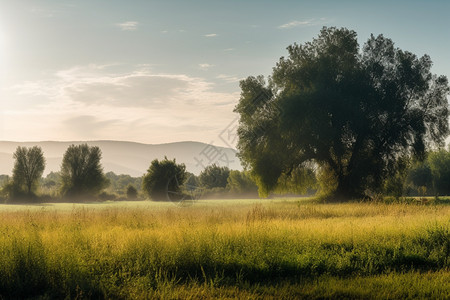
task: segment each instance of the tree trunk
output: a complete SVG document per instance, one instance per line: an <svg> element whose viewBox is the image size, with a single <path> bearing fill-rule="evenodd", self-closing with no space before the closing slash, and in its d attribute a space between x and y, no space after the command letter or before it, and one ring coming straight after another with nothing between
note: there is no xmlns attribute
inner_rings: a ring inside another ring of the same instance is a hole
<svg viewBox="0 0 450 300"><path fill-rule="evenodd" d="M362 198L364 195L356 188L352 185L351 178L349 175L340 175L342 176L338 176L338 184L333 196L338 201L349 201L349 200Z"/></svg>
<svg viewBox="0 0 450 300"><path fill-rule="evenodd" d="M32 183L27 183L28 195L31 195L32 187Z"/></svg>

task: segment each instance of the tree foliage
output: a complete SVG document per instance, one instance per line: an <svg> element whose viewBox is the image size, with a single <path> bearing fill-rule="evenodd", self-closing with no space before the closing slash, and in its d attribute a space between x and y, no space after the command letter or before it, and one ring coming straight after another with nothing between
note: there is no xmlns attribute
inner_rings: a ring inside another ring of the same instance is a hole
<svg viewBox="0 0 450 300"><path fill-rule="evenodd" d="M38 146L34 146L30 148L18 146L16 150L13 155L15 161L13 169L12 182L15 191L20 193L24 193L29 196L33 195L39 181L44 171L45 167L45 160L42 149Z"/></svg>
<svg viewBox="0 0 450 300"><path fill-rule="evenodd" d="M255 183L252 179L249 171L245 171L231 170L228 177L227 182L227 187L229 190L229 192L235 195L246 195L253 196L257 195L258 189Z"/></svg>
<svg viewBox="0 0 450 300"><path fill-rule="evenodd" d="M95 146L89 146L85 143L80 145L70 145L64 154L60 172L62 187L62 194L68 197L75 197L92 196L97 194L106 186L107 182L101 164L101 151L99 147Z"/></svg>
<svg viewBox="0 0 450 300"><path fill-rule="evenodd" d="M138 195L138 191L137 190L133 185L129 184L127 187L126 192L127 198L130 200L136 200Z"/></svg>
<svg viewBox="0 0 450 300"><path fill-rule="evenodd" d="M443 195L450 195L450 152L443 149L440 150L432 153L431 152L427 160L427 164L431 171L432 183L434 192L436 196Z"/></svg>
<svg viewBox="0 0 450 300"><path fill-rule="evenodd" d="M356 34L353 30L324 27L316 39L302 45L294 44L287 48L289 55L280 59L267 82L262 76L250 77L240 82L241 98L235 109L240 115L238 148L240 157L246 166L251 169L263 196L275 188L279 177L297 167L311 162L331 170L337 182L334 194L341 197L360 197L366 189L380 190L385 177L394 171L399 156L413 155L423 157L427 148L442 144L448 132L448 119L447 96L449 92L448 79L444 76L437 76L431 73L432 62L428 55L418 57L412 53L395 47L393 41L381 35L370 37L360 50Z"/></svg>
<svg viewBox="0 0 450 300"><path fill-rule="evenodd" d="M146 175L143 177L143 189L149 196L152 200L159 201L168 201L173 200L173 197L178 197L182 192L182 187L187 178L186 167L184 164L177 164L175 159L170 160L165 157L164 160L159 161L158 158L152 161Z"/></svg>
<svg viewBox="0 0 450 300"><path fill-rule="evenodd" d="M411 168L411 159L408 157L400 157L396 162L394 169L395 171L390 174L384 181L384 185L383 190L384 194L388 195L393 196L397 199L406 194L409 171Z"/></svg>
<svg viewBox="0 0 450 300"><path fill-rule="evenodd" d="M207 189L220 188L226 188L227 184L228 177L230 173L230 169L227 167L223 167L213 164L208 166L200 173L199 178L200 183L202 187Z"/></svg>
<svg viewBox="0 0 450 300"><path fill-rule="evenodd" d="M318 187L316 174L315 169L311 166L302 165L292 169L290 173L282 173L279 178L275 188L274 189L274 193L281 194L296 194L300 195L313 194L316 192Z"/></svg>
<svg viewBox="0 0 450 300"><path fill-rule="evenodd" d="M184 185L187 192L192 192L200 188L200 182L198 176L190 172L186 172L186 178L187 178Z"/></svg>
<svg viewBox="0 0 450 300"><path fill-rule="evenodd" d="M110 171L105 174L105 177L109 180L109 184L106 190L107 191L111 193L115 193L119 195L125 195L127 189L130 185L134 187L138 190L142 190L142 177L133 177L127 174L115 174L114 172Z"/></svg>
<svg viewBox="0 0 450 300"><path fill-rule="evenodd" d="M413 163L408 171L407 179L407 183L414 189L413 193L421 196L430 195L434 194L434 188L433 183L434 181L432 172L430 167L429 160L429 156L426 160L422 161L417 161Z"/></svg>

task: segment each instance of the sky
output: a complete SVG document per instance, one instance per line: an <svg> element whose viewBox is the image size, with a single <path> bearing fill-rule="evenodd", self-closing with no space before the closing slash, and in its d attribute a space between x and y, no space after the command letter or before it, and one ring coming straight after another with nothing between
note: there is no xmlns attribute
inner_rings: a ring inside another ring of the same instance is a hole
<svg viewBox="0 0 450 300"><path fill-rule="evenodd" d="M280 57L287 55L286 47L294 43L302 44L316 37L323 26L345 27L356 31L361 46L372 33L391 38L399 48L410 51L419 56L429 54L434 63L432 72L450 77L450 1L402 1L239 1L235 0L223 1L29 0L0 0L0 140L25 141L123 140L154 144L182 141L196 141L234 147L236 140L235 132L237 116L233 111L240 97L239 81L249 76L269 75Z"/></svg>

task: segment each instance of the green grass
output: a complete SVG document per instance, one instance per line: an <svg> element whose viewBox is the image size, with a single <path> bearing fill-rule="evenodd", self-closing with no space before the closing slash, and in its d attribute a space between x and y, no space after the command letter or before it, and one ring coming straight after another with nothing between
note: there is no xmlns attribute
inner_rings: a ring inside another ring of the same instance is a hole
<svg viewBox="0 0 450 300"><path fill-rule="evenodd" d="M446 204L368 203L320 204L309 198L300 199L248 200L202 200L189 207L180 207L171 203L133 202L95 204L60 204L25 206L0 206L0 296L7 298L39 297L44 298L159 298L163 299L208 298L305 298L309 299L354 298L392 299L405 298L448 298L450 291L450 206Z"/></svg>

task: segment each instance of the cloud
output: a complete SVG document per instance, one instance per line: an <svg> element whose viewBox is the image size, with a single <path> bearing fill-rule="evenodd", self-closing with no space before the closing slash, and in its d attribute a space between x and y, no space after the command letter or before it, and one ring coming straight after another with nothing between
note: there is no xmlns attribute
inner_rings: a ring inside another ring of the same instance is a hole
<svg viewBox="0 0 450 300"><path fill-rule="evenodd" d="M219 74L216 78L224 81L228 83L238 82L243 78L240 78L236 76L231 75Z"/></svg>
<svg viewBox="0 0 450 300"><path fill-rule="evenodd" d="M203 64L199 64L199 68L203 70L208 70L208 69L213 67L216 65L205 63L201 63Z"/></svg>
<svg viewBox="0 0 450 300"><path fill-rule="evenodd" d="M205 34L204 37L209 37L207 38L211 37L215 37L219 35L215 33L211 33L209 34Z"/></svg>
<svg viewBox="0 0 450 300"><path fill-rule="evenodd" d="M137 30L138 26L138 22L134 21L129 21L125 22L116 24L117 28L118 27L123 31L133 31Z"/></svg>
<svg viewBox="0 0 450 300"><path fill-rule="evenodd" d="M4 109L5 117L4 139L18 139L29 140L31 133L33 139L49 140L98 139L130 140L153 143L167 142L181 140L194 140L208 142L215 139L224 127L235 117L232 111L239 98L239 91L219 92L215 90L215 84L203 78L190 76L186 74L170 74L153 72L149 66L137 66L132 68L121 65L86 65L58 71L52 77L45 80L24 83L16 86L8 91L11 95L10 100ZM33 132L26 124L33 122ZM27 110L20 106L27 102ZM221 80L231 81L231 76Z"/></svg>
<svg viewBox="0 0 450 300"><path fill-rule="evenodd" d="M174 34L178 33L182 34L180 33L184 33L187 31L183 29L173 30L164 29L166 30L162 30L161 33L164 34L169 34L167 33Z"/></svg>
<svg viewBox="0 0 450 300"><path fill-rule="evenodd" d="M224 49L224 51L229 52L229 51L233 51L236 49L232 48L228 48Z"/></svg>
<svg viewBox="0 0 450 300"><path fill-rule="evenodd" d="M52 87L60 86L57 90L58 95L54 95L54 98L58 97L72 102L81 103L85 105L105 105L119 107L155 107L166 106L174 103L193 102L199 103L207 100L207 97L211 92L213 84L201 78L193 77L183 74L167 74L153 73L146 67L140 68L130 72L116 73L108 72L111 67L93 65L85 67L76 67L71 69L58 72L57 76L61 81ZM43 84L38 84L34 83L31 87L30 93L47 93L41 88ZM212 67L209 63L203 68ZM211 100L207 101L212 105L215 103Z"/></svg>
<svg viewBox="0 0 450 300"><path fill-rule="evenodd" d="M299 21L295 20L297 21L292 21L288 23L278 26L279 29L288 29L301 26L311 26L312 22L311 20L305 21Z"/></svg>
<svg viewBox="0 0 450 300"><path fill-rule="evenodd" d="M295 20L285 24L278 26L279 29L289 29L297 27L301 27L318 26L318 25L322 26L328 24L332 22L332 20L325 18L319 18L319 19L299 20Z"/></svg>

